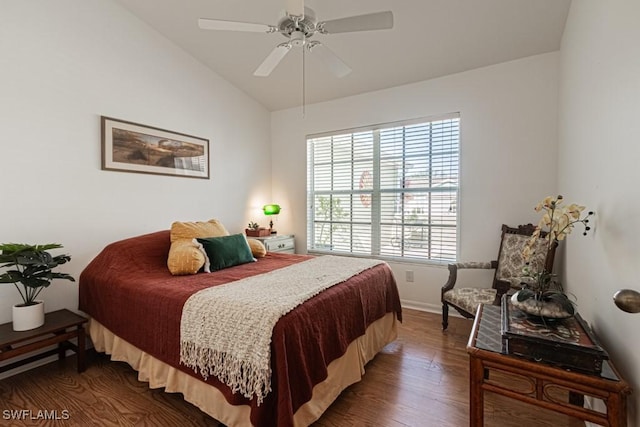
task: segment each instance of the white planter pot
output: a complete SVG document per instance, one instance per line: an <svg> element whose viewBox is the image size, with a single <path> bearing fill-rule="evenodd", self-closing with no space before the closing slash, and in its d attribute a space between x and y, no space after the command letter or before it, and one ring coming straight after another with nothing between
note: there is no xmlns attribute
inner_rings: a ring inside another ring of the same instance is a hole
<svg viewBox="0 0 640 427"><path fill-rule="evenodd" d="M13 331L24 331L38 328L44 324L44 301L35 301L38 304L27 306L14 305L12 314L13 324Z"/></svg>

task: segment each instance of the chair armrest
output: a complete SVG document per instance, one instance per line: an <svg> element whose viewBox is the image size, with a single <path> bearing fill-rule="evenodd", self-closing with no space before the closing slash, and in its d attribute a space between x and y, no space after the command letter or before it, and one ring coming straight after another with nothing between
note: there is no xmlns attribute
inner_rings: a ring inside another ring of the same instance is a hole
<svg viewBox="0 0 640 427"><path fill-rule="evenodd" d="M516 291L522 289L522 285L530 281L532 279L528 277L515 277L510 280L496 279L495 282L495 287L497 290L498 297L501 299L502 295L506 294L511 290Z"/></svg>
<svg viewBox="0 0 640 427"><path fill-rule="evenodd" d="M494 268L496 267L492 264L496 263L497 266L497 261L493 261L489 262L461 262L457 263L449 264L449 266L453 265L458 269L489 269Z"/></svg>
<svg viewBox="0 0 640 427"><path fill-rule="evenodd" d="M441 292L442 296L446 292L454 287L457 279L457 273L458 269L495 269L497 266L497 261L493 261L489 262L464 262L452 263L448 264L449 273L449 277L447 281L443 287Z"/></svg>
<svg viewBox="0 0 640 427"><path fill-rule="evenodd" d="M512 287L511 283L507 281L501 280L496 280L495 283L495 287L497 291L496 300L496 305L501 300L503 295L507 293Z"/></svg>

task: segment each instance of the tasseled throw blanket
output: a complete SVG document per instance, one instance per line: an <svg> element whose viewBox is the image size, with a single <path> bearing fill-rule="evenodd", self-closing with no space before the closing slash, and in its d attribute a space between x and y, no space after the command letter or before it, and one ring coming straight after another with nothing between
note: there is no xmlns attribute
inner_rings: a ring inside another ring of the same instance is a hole
<svg viewBox="0 0 640 427"><path fill-rule="evenodd" d="M273 328L279 319L297 306L326 289L383 262L378 260L331 256L321 256L284 268L200 291L191 296L183 307L180 330L180 362L200 373L204 378L213 375L230 387L234 393L239 393L248 398L255 397L260 405L264 398L271 390L271 373L270 346Z"/></svg>

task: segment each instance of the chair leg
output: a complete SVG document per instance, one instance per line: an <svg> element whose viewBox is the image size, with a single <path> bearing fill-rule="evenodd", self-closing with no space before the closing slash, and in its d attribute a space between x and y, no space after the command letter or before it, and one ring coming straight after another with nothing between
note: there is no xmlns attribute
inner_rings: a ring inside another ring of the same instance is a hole
<svg viewBox="0 0 640 427"><path fill-rule="evenodd" d="M447 304L445 303L443 303L442 310L442 321L443 331L445 331L447 329L448 325L448 312L449 308Z"/></svg>

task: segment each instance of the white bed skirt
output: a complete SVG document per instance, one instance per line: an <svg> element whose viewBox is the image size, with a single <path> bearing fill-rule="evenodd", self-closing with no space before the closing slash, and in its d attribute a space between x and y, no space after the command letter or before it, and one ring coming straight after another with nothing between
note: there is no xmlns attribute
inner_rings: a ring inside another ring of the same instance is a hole
<svg viewBox="0 0 640 427"><path fill-rule="evenodd" d="M165 388L165 392L178 392L183 394L185 400L193 404L212 417L228 426L251 426L250 417L250 407L246 405L230 405L218 389L155 358L115 335L97 321L89 319L89 333L96 350L111 355L112 360L126 362L138 372L138 380L148 382L150 388ZM317 420L346 387L361 380L364 373L364 366L385 346L397 338L397 321L395 313L387 313L384 317L371 324L363 335L352 342L342 357L333 361L328 367L328 378L314 387L312 399L299 408L294 415L295 426L307 426Z"/></svg>

